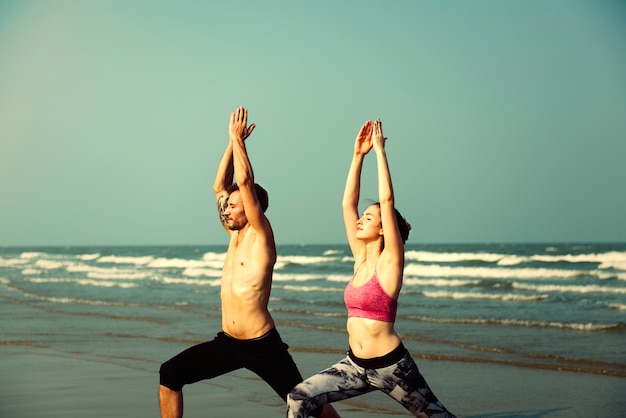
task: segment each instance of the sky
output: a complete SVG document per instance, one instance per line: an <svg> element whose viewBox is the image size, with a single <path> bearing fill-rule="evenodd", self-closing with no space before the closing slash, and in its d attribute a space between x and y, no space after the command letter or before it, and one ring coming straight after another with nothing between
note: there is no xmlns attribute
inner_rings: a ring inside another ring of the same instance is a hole
<svg viewBox="0 0 626 418"><path fill-rule="evenodd" d="M280 1L0 0L0 246L161 245L220 245L228 242L217 216L212 186L218 163L227 144L229 114L244 105L257 129L246 142L256 181L269 190L270 206L267 212L279 244L341 244L346 242L341 215L341 198L357 132L365 120L381 118L397 207L413 226L408 243L626 242L626 3L622 1L532 0L515 2L491 1ZM377 198L376 163L372 152L364 162L360 211Z"/></svg>

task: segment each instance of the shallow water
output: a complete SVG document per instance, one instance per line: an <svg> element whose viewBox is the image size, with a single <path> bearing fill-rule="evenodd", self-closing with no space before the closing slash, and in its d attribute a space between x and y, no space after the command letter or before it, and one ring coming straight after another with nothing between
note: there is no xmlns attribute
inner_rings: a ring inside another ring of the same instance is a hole
<svg viewBox="0 0 626 418"><path fill-rule="evenodd" d="M408 245L404 284L400 297L396 329L415 358L472 363L482 362L626 377L626 244L500 244L496 245ZM52 348L62 354L91 357L104 356L124 364L153 369L183 346L210 339L220 329L219 282L226 246L171 247L88 247L0 248L1 344ZM307 245L299 246L279 246L270 307L282 335L294 352L325 352L343 355L347 348L343 290L352 273L352 259L346 245Z"/></svg>

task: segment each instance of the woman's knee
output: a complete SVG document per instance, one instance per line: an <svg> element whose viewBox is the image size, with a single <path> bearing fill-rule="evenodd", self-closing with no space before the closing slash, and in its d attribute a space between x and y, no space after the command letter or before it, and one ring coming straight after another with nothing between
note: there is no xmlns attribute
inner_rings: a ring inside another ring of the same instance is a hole
<svg viewBox="0 0 626 418"><path fill-rule="evenodd" d="M316 402L316 398L308 396L302 385L297 385L287 396L287 418L294 418L319 417L322 411L323 405L318 405Z"/></svg>

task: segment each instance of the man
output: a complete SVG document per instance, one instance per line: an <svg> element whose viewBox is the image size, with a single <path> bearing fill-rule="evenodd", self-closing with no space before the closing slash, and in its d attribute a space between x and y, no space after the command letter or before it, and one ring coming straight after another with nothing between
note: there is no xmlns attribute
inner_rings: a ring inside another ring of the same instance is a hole
<svg viewBox="0 0 626 418"><path fill-rule="evenodd" d="M254 130L255 124L247 125L247 109L240 107L230 116L229 133L229 143L218 167L214 187L219 215L225 230L231 236L223 267L221 282L222 330L213 340L189 348L161 365L160 376L159 400L162 418L183 417L183 385L218 376L240 368L247 368L264 379L285 402L288 392L303 379L277 330L268 308L276 250L272 228L264 213L268 205L267 191L254 183L253 171L248 157L244 141ZM329 404L325 409L325 417L338 416Z"/></svg>

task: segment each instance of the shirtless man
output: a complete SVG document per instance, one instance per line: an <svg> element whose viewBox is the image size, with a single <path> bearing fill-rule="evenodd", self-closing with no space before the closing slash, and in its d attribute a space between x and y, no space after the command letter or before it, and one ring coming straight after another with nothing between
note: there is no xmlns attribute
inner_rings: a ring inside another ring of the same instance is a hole
<svg viewBox="0 0 626 418"><path fill-rule="evenodd" d="M221 278L222 329L213 340L189 348L161 365L160 375L159 401L162 418L183 417L183 385L212 378L241 368L247 368L265 380L285 402L289 390L303 380L289 352L288 347L281 339L268 308L276 250L272 228L264 213L268 205L267 192L254 182L253 170L248 157L244 141L254 130L255 124L247 125L247 110L241 106L230 116L229 143L219 165L214 185L218 211L223 225L230 238ZM326 417L338 417L329 404L324 408Z"/></svg>

